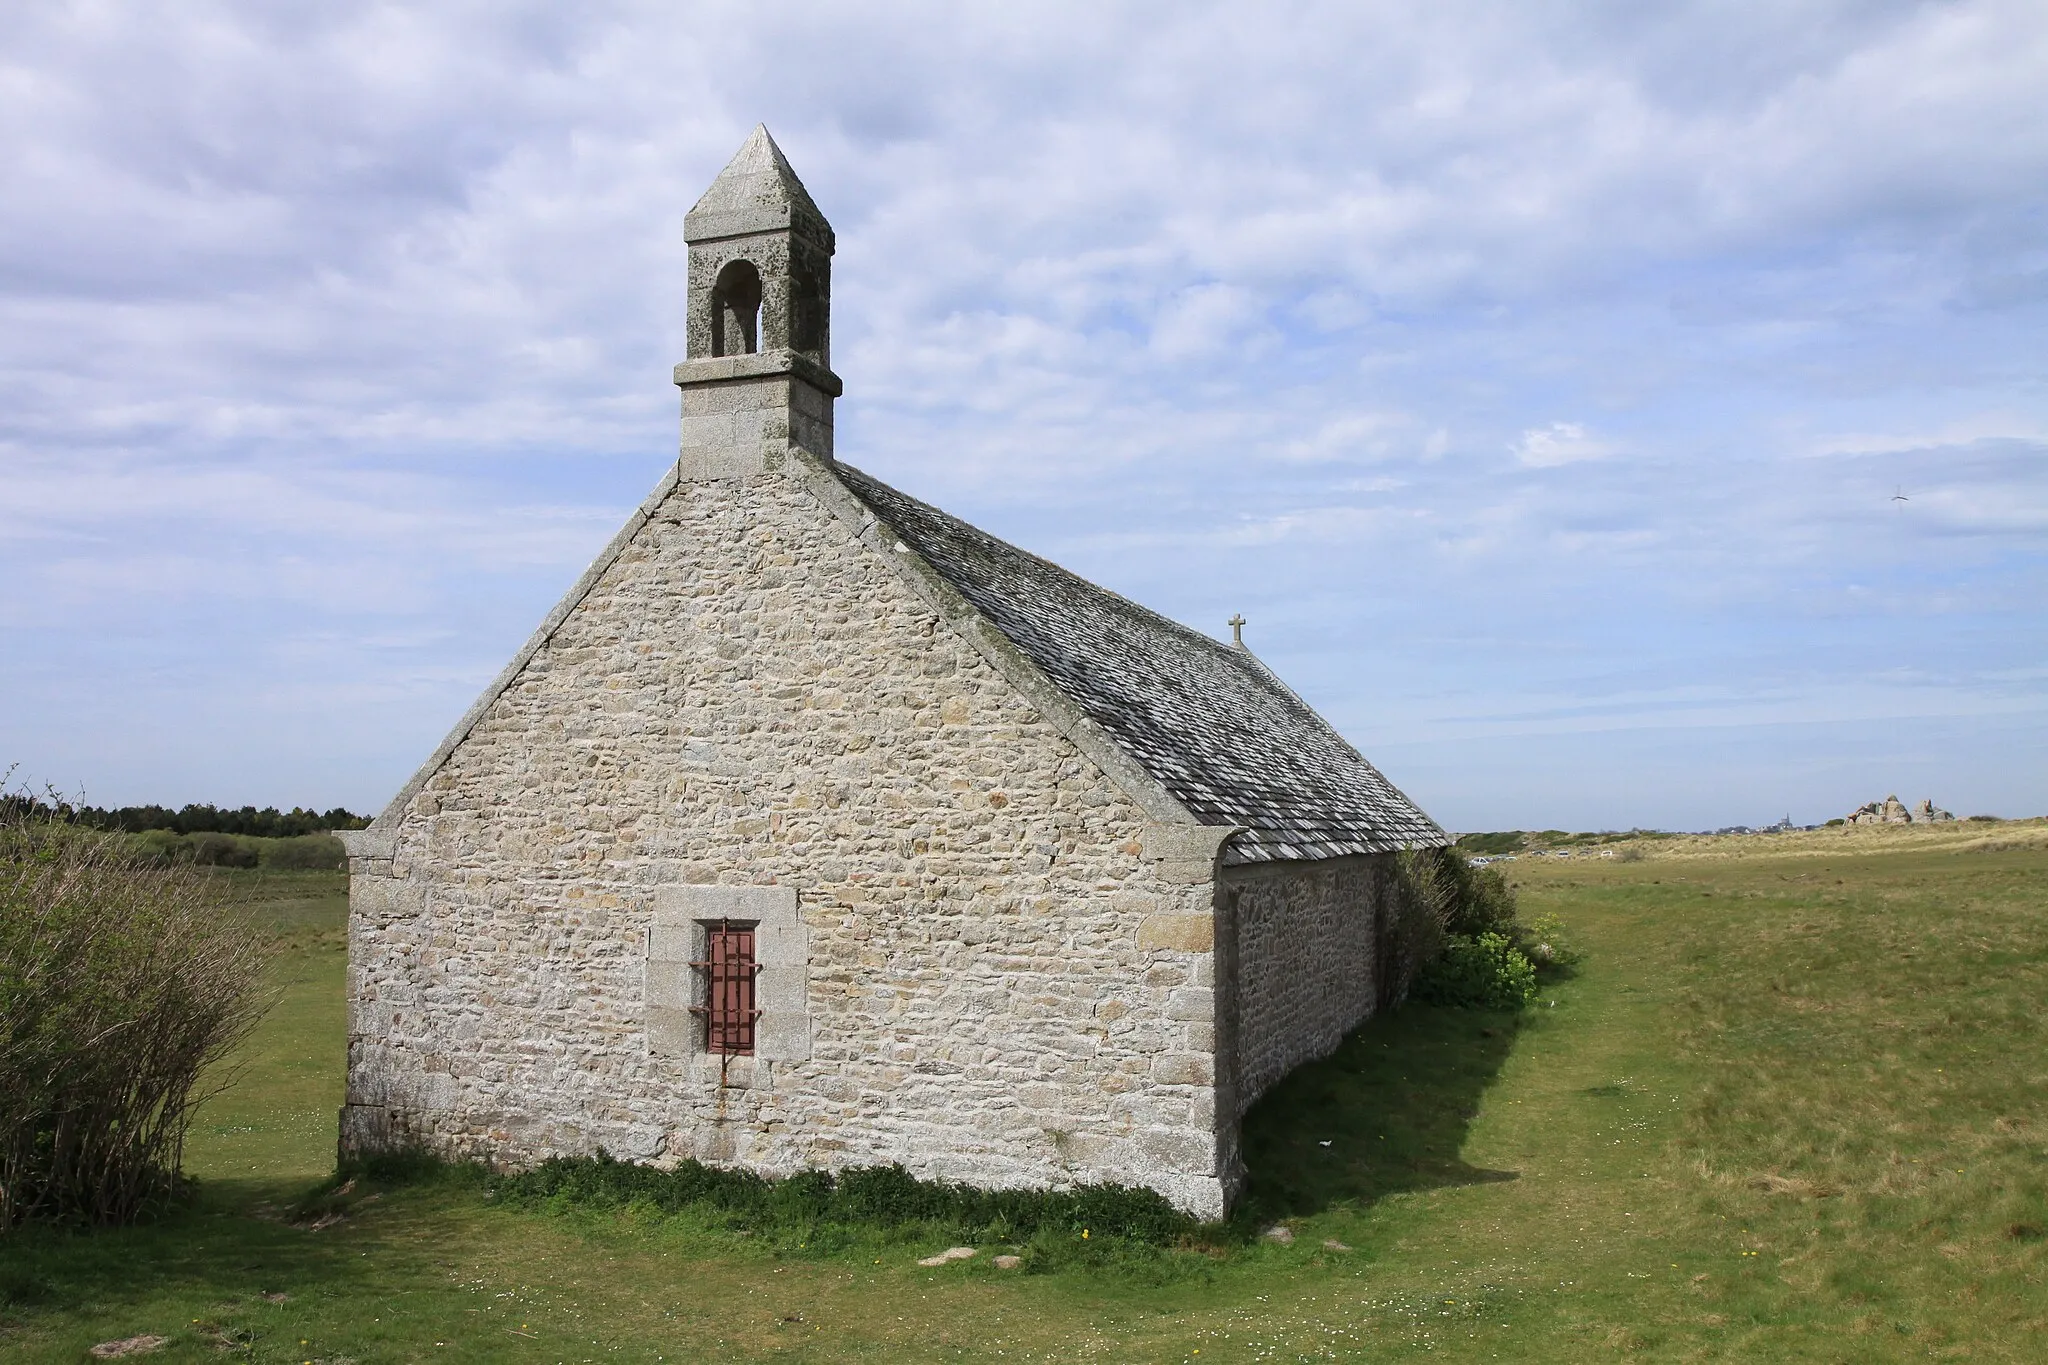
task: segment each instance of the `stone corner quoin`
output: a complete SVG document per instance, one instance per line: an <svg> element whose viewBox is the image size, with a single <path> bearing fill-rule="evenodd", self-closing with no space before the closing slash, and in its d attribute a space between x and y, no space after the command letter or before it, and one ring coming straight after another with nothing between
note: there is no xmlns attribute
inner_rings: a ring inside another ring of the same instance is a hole
<svg viewBox="0 0 2048 1365"><path fill-rule="evenodd" d="M1253 832L1154 775L1147 744L1201 745L1201 725L1160 712L1165 741L1132 742L1119 707L1061 677L1063 644L1003 622L988 593L1095 604L1101 590L991 539L986 573L949 559L980 535L835 463L828 339L831 232L764 129L759 128L690 216L690 356L676 369L684 408L679 464L371 829L350 834L349 1053L341 1145L352 1153L413 1146L513 1167L601 1149L633 1161L699 1160L767 1173L899 1163L920 1176L994 1186L1147 1185L1194 1214L1219 1217L1243 1182L1237 1131L1245 1107L1290 1068L1329 1049L1374 1009L1393 846L1340 845L1312 857L1277 856L1283 834ZM742 1055L708 1050L704 939L718 925L745 925L754 951L752 1043ZM1224 680L1317 750L1302 704L1227 649L1151 617L1173 667ZM1412 811L1409 844L1442 834ZM1003 574L1038 574L1026 595ZM939 519L917 532L909 507Z"/></svg>

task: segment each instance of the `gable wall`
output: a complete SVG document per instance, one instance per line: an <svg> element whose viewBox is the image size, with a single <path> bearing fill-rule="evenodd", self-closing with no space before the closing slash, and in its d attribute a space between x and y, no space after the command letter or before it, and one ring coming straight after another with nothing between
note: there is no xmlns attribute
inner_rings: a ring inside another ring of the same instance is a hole
<svg viewBox="0 0 2048 1365"><path fill-rule="evenodd" d="M865 546L794 481L772 474L679 486L403 811L389 862L358 858L351 913L351 1049L344 1143L367 1148L407 1141L509 1164L599 1148L642 1161L694 1157L777 1171L899 1161L917 1173L993 1185L1098 1180L1150 1184L1197 1211L1219 1212L1208 871L1157 861L1168 839ZM793 885L807 944L808 1039L779 1060L697 1058L649 1050L646 956L659 902L687 886Z"/></svg>

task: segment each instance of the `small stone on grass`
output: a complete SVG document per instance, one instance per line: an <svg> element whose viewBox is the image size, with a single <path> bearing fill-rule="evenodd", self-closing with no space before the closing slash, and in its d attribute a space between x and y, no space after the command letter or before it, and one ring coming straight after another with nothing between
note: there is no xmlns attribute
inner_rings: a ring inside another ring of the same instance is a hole
<svg viewBox="0 0 2048 1365"><path fill-rule="evenodd" d="M1290 1245L1295 1239L1295 1235L1293 1230L1285 1224L1277 1224L1267 1229L1262 1235L1265 1239L1282 1245Z"/></svg>
<svg viewBox="0 0 2048 1365"><path fill-rule="evenodd" d="M1348 1252L1354 1248L1339 1240L1333 1238L1324 1240L1323 1245L1325 1249L1333 1251Z"/></svg>
<svg viewBox="0 0 2048 1365"><path fill-rule="evenodd" d="M1008 1270L1020 1268L1022 1264L1021 1256L1009 1254L995 1256L993 1263L998 1269Z"/></svg>
<svg viewBox="0 0 2048 1365"><path fill-rule="evenodd" d="M151 1353L168 1344L168 1338L160 1335L140 1334L129 1338L98 1343L89 1349L89 1355L95 1358L114 1358Z"/></svg>
<svg viewBox="0 0 2048 1365"><path fill-rule="evenodd" d="M954 1247L933 1256L920 1259L917 1264L926 1267L934 1267L941 1266L953 1261L969 1259L977 1254L976 1249L971 1247Z"/></svg>

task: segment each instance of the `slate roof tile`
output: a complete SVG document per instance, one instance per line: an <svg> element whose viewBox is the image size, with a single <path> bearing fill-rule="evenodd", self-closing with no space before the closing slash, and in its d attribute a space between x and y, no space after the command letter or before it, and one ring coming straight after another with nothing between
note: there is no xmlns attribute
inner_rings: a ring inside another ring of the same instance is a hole
<svg viewBox="0 0 2048 1365"><path fill-rule="evenodd" d="M1449 843L1445 832L1388 781L1326 722L1250 653L1178 624L840 463L835 471L850 490L1040 668L1056 686L1204 824L1246 826L1224 851L1228 863L1324 858Z"/></svg>

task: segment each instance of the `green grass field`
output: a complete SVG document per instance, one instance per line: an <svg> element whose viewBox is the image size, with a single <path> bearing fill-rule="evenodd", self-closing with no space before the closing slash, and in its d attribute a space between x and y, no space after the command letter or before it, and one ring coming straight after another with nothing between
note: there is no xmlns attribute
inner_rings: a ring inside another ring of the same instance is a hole
<svg viewBox="0 0 2048 1365"><path fill-rule="evenodd" d="M1255 1216L1292 1226L1295 1241L1108 1259L1096 1268L997 1272L987 1256L929 1271L914 1261L942 1246L907 1233L814 1247L747 1237L701 1219L621 1211L520 1212L492 1206L471 1179L355 1191L343 1221L319 1228L290 1221L292 1206L330 1172L343 1047L340 878L242 873L252 916L284 935L280 1002L247 1051L241 1083L206 1109L187 1156L204 1189L197 1206L150 1227L110 1233L33 1231L0 1240L0 1359L74 1362L95 1342L147 1332L172 1338L153 1361L1136 1360L1140 1361L1495 1360L1855 1361L2048 1359L2048 1060L2042 1018L2048 983L2048 848L2037 824L1970 843L1730 841L1632 862L1516 863L1525 918L1557 911L1592 955L1521 1019L1414 1007L1373 1023L1263 1103L1248 1125Z"/></svg>

